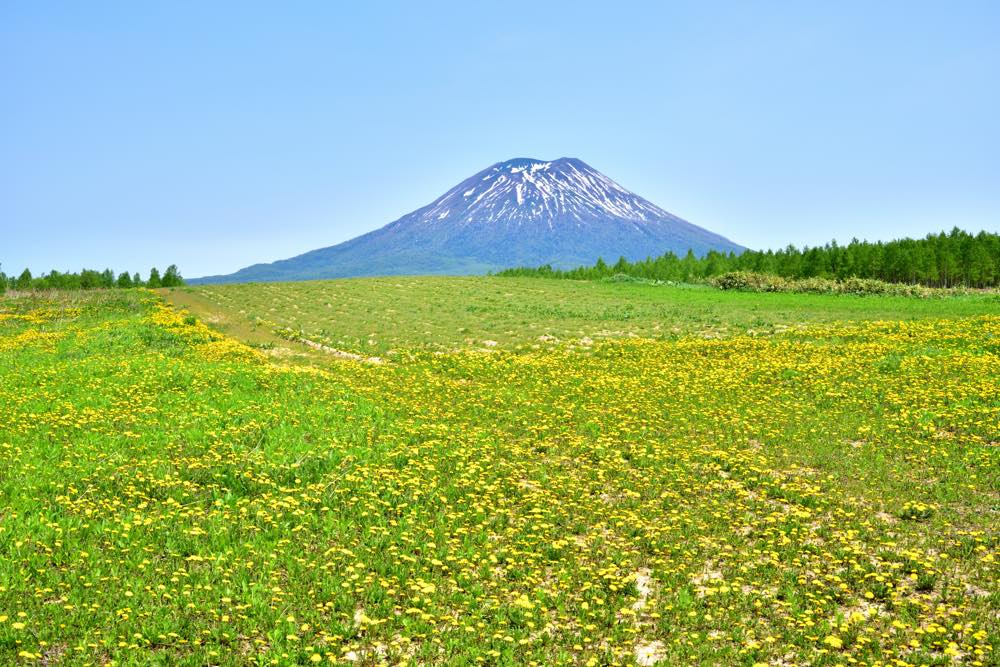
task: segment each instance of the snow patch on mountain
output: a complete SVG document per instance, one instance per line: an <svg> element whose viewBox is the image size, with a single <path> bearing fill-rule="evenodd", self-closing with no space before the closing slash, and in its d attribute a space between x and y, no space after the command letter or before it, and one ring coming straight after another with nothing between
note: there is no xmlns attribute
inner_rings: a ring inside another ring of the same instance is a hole
<svg viewBox="0 0 1000 667"><path fill-rule="evenodd" d="M548 162L520 158L496 164L461 183L420 211L416 222L438 221L442 224L457 224L462 226L478 223L524 224L538 221L551 228L555 218L568 218L581 225L588 221L615 219L620 223L643 223L655 220L684 221L631 192L579 160L567 157Z"/></svg>

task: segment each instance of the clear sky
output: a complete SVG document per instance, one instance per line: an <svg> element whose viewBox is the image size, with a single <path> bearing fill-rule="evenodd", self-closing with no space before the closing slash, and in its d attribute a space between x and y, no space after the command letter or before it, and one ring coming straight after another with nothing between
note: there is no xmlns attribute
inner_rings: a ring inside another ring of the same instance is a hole
<svg viewBox="0 0 1000 667"><path fill-rule="evenodd" d="M47 2L11 0L0 4L0 262L5 271L94 268L139 271L176 262L187 277L225 272L327 246L381 226L430 201L479 169L510 157L577 157L663 208L752 248L920 235L954 226L1000 232L1000 1L898 2L460 2Z"/></svg>

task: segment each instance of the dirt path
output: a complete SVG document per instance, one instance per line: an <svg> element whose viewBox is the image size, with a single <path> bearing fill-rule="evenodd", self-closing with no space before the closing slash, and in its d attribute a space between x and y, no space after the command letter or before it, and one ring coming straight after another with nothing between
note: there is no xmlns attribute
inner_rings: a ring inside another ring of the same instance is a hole
<svg viewBox="0 0 1000 667"><path fill-rule="evenodd" d="M161 288L154 291L173 307L186 310L217 331L252 346L277 359L304 362L308 364L325 363L330 359L379 364L385 361L378 357L368 357L336 349L308 339L290 340L279 336L266 326L259 326L246 319L224 314L215 309L212 303L194 292L182 288L176 289Z"/></svg>
<svg viewBox="0 0 1000 667"><path fill-rule="evenodd" d="M187 310L212 328L241 341L256 346L271 344L276 345L289 343L266 327L256 326L248 320L241 318L235 318L222 313L214 307L211 302L192 291L188 291L182 288L176 289L161 288L153 290L175 308L182 308Z"/></svg>

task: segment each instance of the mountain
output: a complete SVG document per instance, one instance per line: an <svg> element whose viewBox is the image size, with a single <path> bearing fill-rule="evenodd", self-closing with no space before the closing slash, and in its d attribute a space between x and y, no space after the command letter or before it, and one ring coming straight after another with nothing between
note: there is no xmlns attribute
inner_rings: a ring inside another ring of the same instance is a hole
<svg viewBox="0 0 1000 667"><path fill-rule="evenodd" d="M188 281L194 283L269 281L399 274L474 274L516 266L538 266L546 263L562 268L593 264L599 256L611 262L622 256L634 260L673 251L681 256L690 249L700 256L711 250L741 252L744 248L719 235L685 221L624 188L580 160L566 157L553 161L518 158L495 164L462 182L431 203L377 230L336 245L315 250L289 259L250 266L229 275L207 277Z"/></svg>

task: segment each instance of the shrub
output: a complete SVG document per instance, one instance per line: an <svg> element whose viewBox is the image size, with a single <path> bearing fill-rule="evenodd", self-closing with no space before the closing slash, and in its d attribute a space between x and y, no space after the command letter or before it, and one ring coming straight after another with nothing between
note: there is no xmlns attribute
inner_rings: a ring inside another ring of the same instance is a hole
<svg viewBox="0 0 1000 667"><path fill-rule="evenodd" d="M884 282L875 279L849 278L842 280L834 280L823 278L790 279L774 275L740 271L727 273L713 278L708 281L717 288L725 290L827 294L886 295L924 297L947 292L917 285Z"/></svg>
<svg viewBox="0 0 1000 667"><path fill-rule="evenodd" d="M709 282L718 289L762 292L787 291L788 281L778 276L740 271L723 274L712 279Z"/></svg>

